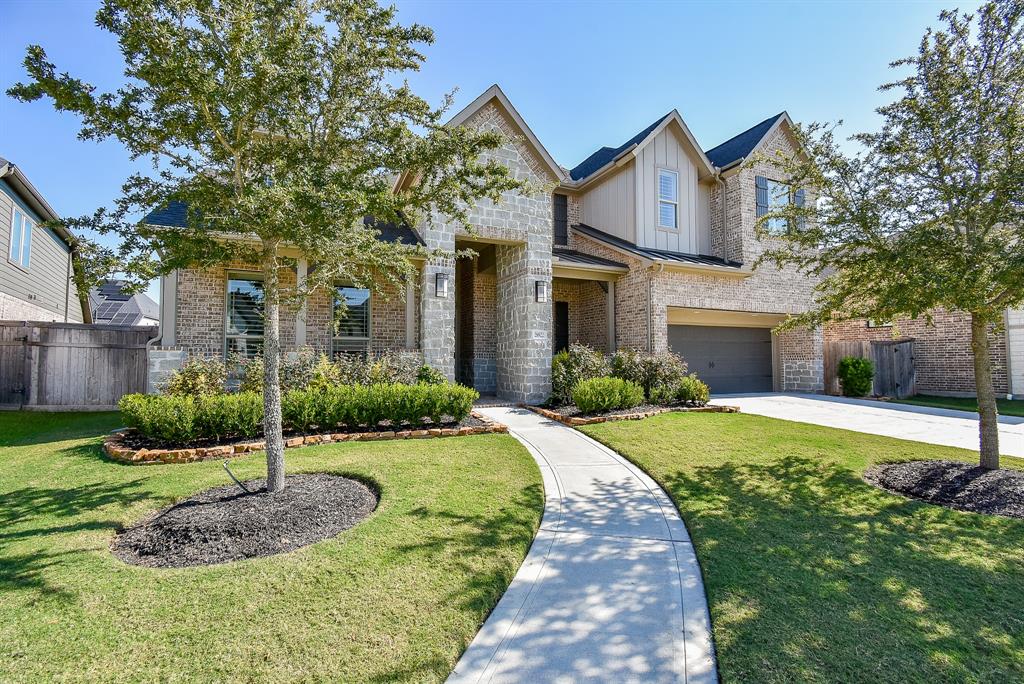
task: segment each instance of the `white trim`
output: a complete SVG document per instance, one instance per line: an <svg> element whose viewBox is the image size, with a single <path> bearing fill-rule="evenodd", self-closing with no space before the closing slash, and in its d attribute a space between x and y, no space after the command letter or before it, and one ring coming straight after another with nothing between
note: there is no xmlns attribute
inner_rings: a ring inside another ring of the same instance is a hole
<svg viewBox="0 0 1024 684"><path fill-rule="evenodd" d="M615 298L616 286L615 281L609 281L607 287L606 315L607 321L608 347L608 351L613 354L616 350L616 343Z"/></svg>
<svg viewBox="0 0 1024 684"><path fill-rule="evenodd" d="M416 347L416 332L415 327L416 317L415 294L415 286L411 278L406 285L406 350L414 350Z"/></svg>
<svg viewBox="0 0 1024 684"><path fill-rule="evenodd" d="M28 272L31 266L32 240L33 229L38 227L33 218L15 202L13 202L11 212L11 226L9 234L9 241L7 258L10 263L20 270ZM19 244L19 253L16 257L13 253L15 229L20 232ZM21 226L16 226L16 215L21 215ZM26 255L27 246L27 263L22 261L22 257Z"/></svg>
<svg viewBox="0 0 1024 684"><path fill-rule="evenodd" d="M365 354L370 355L372 350L373 326L372 316L373 310L373 292L368 288L361 288L354 285L342 282L337 282L332 285L331 294L331 305L330 354L332 358L336 355L334 346L336 341L342 340L366 343ZM339 336L334 328L335 307L338 288L346 288L365 291L367 295L366 304L366 328L367 334L363 336Z"/></svg>
<svg viewBox="0 0 1024 684"><path fill-rule="evenodd" d="M263 283L265 277L261 271L238 269L225 270L224 291L224 305L222 329L223 345L222 344L223 358L227 360L228 352L228 332L229 312L230 280L249 281L257 281ZM236 334L230 336L231 338L261 340L265 340L265 334L257 335L244 335Z"/></svg>
<svg viewBox="0 0 1024 684"><path fill-rule="evenodd" d="M656 166L656 227L660 229L672 232L679 232L680 228L679 194L679 171L671 168L666 167ZM675 186L675 200L663 199L661 192L661 179L663 173L672 174L675 180L674 184ZM668 226L661 223L661 206L663 203L672 205L674 212L674 226Z"/></svg>
<svg viewBox="0 0 1024 684"><path fill-rule="evenodd" d="M303 295L300 307L296 313L295 336L295 346L299 349L306 345L306 331L307 298ZM296 263L297 287L301 293L306 284L308 271L308 263L306 259L301 258Z"/></svg>

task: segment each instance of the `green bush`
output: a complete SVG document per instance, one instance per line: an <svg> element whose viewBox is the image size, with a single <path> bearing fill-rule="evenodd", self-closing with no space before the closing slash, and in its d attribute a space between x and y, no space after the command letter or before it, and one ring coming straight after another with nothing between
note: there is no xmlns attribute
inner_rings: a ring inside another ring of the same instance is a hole
<svg viewBox="0 0 1024 684"><path fill-rule="evenodd" d="M552 386L552 402L557 405L568 404L573 400L573 389L579 382L590 379L607 376L610 370L607 359L603 353L581 344L571 344L569 349L558 353L553 357L551 374Z"/></svg>
<svg viewBox="0 0 1024 684"><path fill-rule="evenodd" d="M702 381L694 374L690 374L681 380L675 391L675 401L690 406L705 406L708 402L710 398L710 390L708 385Z"/></svg>
<svg viewBox="0 0 1024 684"><path fill-rule="evenodd" d="M643 390L638 384L617 378L603 377L585 380L578 383L574 389L572 395L573 401L582 413L599 413L618 409L631 408L642 404L644 400Z"/></svg>
<svg viewBox="0 0 1024 684"><path fill-rule="evenodd" d="M170 375L160 388L164 394L174 396L200 396L224 393L227 374L225 364L218 359L214 358L209 359L194 357L188 359L182 367Z"/></svg>
<svg viewBox="0 0 1024 684"><path fill-rule="evenodd" d="M611 376L638 384L642 387L646 398L654 403L671 403L675 389L686 375L687 365L677 354L666 352L652 354L624 348L613 354L611 360Z"/></svg>
<svg viewBox="0 0 1024 684"><path fill-rule="evenodd" d="M196 398L188 395L153 395L132 394L123 396L119 402L119 409L126 424L145 436L169 444L185 444L200 436L196 418Z"/></svg>
<svg viewBox="0 0 1024 684"><path fill-rule="evenodd" d="M197 397L195 422L197 432L205 438L222 439L230 437L249 438L262 434L263 406L263 398L261 394L250 392L232 394Z"/></svg>
<svg viewBox="0 0 1024 684"><path fill-rule="evenodd" d="M447 382L447 378L442 372L427 364L422 364L417 372L417 383L428 384L443 384Z"/></svg>
<svg viewBox="0 0 1024 684"><path fill-rule="evenodd" d="M857 357L845 357L838 363L838 376L844 397L861 397L870 393L873 385L874 368L871 360Z"/></svg>

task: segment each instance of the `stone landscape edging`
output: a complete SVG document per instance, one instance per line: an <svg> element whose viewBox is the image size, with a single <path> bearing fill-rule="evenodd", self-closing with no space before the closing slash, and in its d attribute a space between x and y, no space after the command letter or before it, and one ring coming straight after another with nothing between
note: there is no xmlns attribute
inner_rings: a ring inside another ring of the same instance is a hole
<svg viewBox="0 0 1024 684"><path fill-rule="evenodd" d="M265 449L265 443L262 439L207 447L171 449L133 449L123 446L121 442L124 436L131 434L133 430L129 428L112 432L104 439L103 448L108 457L122 463L138 465L177 463L188 463L205 460L234 457ZM327 433L289 437L284 440L285 449L324 444L358 441L381 441L399 439L413 439L451 437L479 434L507 433L508 428L474 411L470 415L485 424L481 426L468 426L452 428L429 428L346 433Z"/></svg>
<svg viewBox="0 0 1024 684"><path fill-rule="evenodd" d="M701 407L667 407L634 413L591 417L564 416L554 411L537 406L522 404L520 406L537 413L545 417L559 422L571 427L575 427L606 422L612 422L626 420L638 420L669 412L700 412L723 413L740 413L740 408L735 406L709 405Z"/></svg>

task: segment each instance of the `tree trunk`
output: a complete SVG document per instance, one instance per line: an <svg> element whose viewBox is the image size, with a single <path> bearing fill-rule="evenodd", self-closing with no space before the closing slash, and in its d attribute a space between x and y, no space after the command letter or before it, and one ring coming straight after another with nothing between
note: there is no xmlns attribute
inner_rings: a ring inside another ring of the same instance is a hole
<svg viewBox="0 0 1024 684"><path fill-rule="evenodd" d="M267 465L267 491L273 493L284 489L284 447L282 429L281 395L279 377L280 355L280 337L279 290L277 243L264 241L262 263L264 278L264 345L263 349L264 371L264 419L263 423Z"/></svg>
<svg viewBox="0 0 1024 684"><path fill-rule="evenodd" d="M995 469L999 467L999 445L998 414L994 387L992 379L987 322L976 314L972 314L971 324L975 379L979 417L980 455L980 464L982 468Z"/></svg>

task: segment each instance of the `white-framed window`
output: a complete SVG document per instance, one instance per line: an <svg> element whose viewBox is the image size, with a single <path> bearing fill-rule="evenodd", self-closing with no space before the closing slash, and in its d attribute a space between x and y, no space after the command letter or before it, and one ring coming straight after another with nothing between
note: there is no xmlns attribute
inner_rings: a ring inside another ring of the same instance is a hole
<svg viewBox="0 0 1024 684"><path fill-rule="evenodd" d="M16 205L12 211L12 220L10 238L9 260L25 269L30 268L31 242L34 222Z"/></svg>
<svg viewBox="0 0 1024 684"><path fill-rule="evenodd" d="M658 169L658 227L674 230L678 230L678 172L666 169Z"/></svg>
<svg viewBox="0 0 1024 684"><path fill-rule="evenodd" d="M228 277L225 324L225 350L227 355L237 355L245 357L252 357L262 354L264 339L264 290L262 278L255 274L232 274Z"/></svg>
<svg viewBox="0 0 1024 684"><path fill-rule="evenodd" d="M767 179L768 201L768 210L769 212L784 208L792 203L792 189L790 184L770 179ZM767 221L767 228L774 232L785 232L786 224L786 220L782 218L775 218Z"/></svg>
<svg viewBox="0 0 1024 684"><path fill-rule="evenodd" d="M352 354L365 356L370 351L371 317L371 299L369 290L345 285L337 285L335 289L333 298L332 315L334 323L334 333L332 337L332 356L343 354Z"/></svg>

